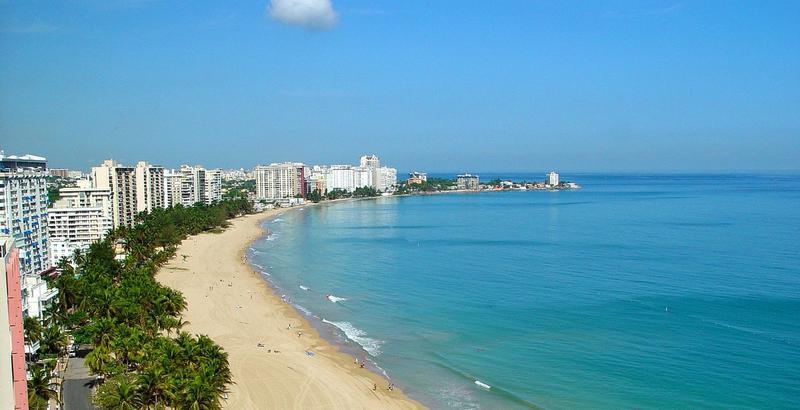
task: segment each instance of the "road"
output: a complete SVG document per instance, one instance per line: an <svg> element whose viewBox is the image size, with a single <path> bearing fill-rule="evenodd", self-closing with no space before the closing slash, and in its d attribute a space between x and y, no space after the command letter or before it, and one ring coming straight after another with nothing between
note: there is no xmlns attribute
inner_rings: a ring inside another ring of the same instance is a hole
<svg viewBox="0 0 800 410"><path fill-rule="evenodd" d="M69 358L69 363L66 371L63 389L64 399L64 410L94 410L97 408L91 404L91 389L94 379L89 373L88 369L84 364L84 356L89 351L83 350L79 350L77 357Z"/></svg>

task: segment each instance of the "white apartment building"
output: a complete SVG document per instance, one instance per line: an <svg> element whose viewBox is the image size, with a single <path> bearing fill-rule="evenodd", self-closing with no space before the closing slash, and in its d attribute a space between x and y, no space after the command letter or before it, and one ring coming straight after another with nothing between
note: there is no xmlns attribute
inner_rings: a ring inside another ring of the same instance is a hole
<svg viewBox="0 0 800 410"><path fill-rule="evenodd" d="M545 185L555 186L559 185L559 174L553 171L552 171L546 174Z"/></svg>
<svg viewBox="0 0 800 410"><path fill-rule="evenodd" d="M136 168L132 167L125 167L112 160L106 160L100 166L92 167L92 179L93 187L110 189L112 196L112 209L113 223L114 227L124 226L128 226L132 225L138 209L137 200Z"/></svg>
<svg viewBox="0 0 800 410"><path fill-rule="evenodd" d="M139 161L135 167L136 199L136 213L145 211L150 212L154 209L164 207L164 167L151 165L144 161Z"/></svg>
<svg viewBox="0 0 800 410"><path fill-rule="evenodd" d="M305 197L305 166L301 163L295 163L288 162L284 163L274 163L267 166L257 166L254 170L256 182L256 198L260 200L267 200L269 201L278 200L300 196Z"/></svg>
<svg viewBox="0 0 800 410"><path fill-rule="evenodd" d="M182 165L180 169L181 178L180 203L185 206L191 206L197 203L205 201L206 177L206 170L199 165L195 166Z"/></svg>
<svg viewBox="0 0 800 410"><path fill-rule="evenodd" d="M378 187L377 189L383 192L393 192L397 184L397 171L395 168L387 167L379 167L379 174Z"/></svg>
<svg viewBox="0 0 800 410"><path fill-rule="evenodd" d="M89 181L81 180L76 188L64 188L59 191L61 197L48 212L48 230L49 234L51 265L55 267L61 259L72 257L76 249L87 250L92 243L103 239L113 226L111 191L107 188L94 188L90 186Z"/></svg>
<svg viewBox="0 0 800 410"><path fill-rule="evenodd" d="M174 170L165 171L164 178L164 207L169 207L181 204L182 173Z"/></svg>
<svg viewBox="0 0 800 410"><path fill-rule="evenodd" d="M365 155L360 158L360 167L370 174L368 178L370 184L366 185L360 185L363 186L370 186L374 188L380 190L384 190L381 186L380 171L380 161L378 157L374 155ZM363 182L363 178L362 180L359 182Z"/></svg>
<svg viewBox="0 0 800 410"><path fill-rule="evenodd" d="M210 204L216 201L220 201L222 198L221 187L222 189L222 177L223 173L221 169L210 169L205 171L205 182L204 201L206 204Z"/></svg>

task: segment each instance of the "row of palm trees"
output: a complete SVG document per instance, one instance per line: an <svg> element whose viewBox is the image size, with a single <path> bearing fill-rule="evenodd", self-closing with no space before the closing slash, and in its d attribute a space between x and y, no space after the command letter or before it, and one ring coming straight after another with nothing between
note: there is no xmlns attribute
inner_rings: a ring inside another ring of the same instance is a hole
<svg viewBox="0 0 800 410"><path fill-rule="evenodd" d="M86 363L92 373L98 376L99 383L94 400L99 407L108 409L169 408L216 409L232 380L226 353L208 337L191 335L180 330L185 323L180 316L187 304L181 293L160 284L153 278L158 268L173 256L180 241L189 235L226 227L230 218L252 211L252 205L242 198L207 205L199 204L189 207L178 206L137 215L135 225L114 230L103 240L95 243L85 252L77 251L71 261L63 260L59 265L59 275L50 282L59 291L49 327L42 327L26 320L25 332L30 334L29 343L40 342L39 352L60 354L66 346L66 336L61 340L55 332L65 328L75 339L76 343L91 344L94 348L86 357ZM46 398L49 393L37 387L40 391L32 396ZM125 260L117 260L119 249L124 250ZM48 375L50 369L44 366L40 369Z"/></svg>

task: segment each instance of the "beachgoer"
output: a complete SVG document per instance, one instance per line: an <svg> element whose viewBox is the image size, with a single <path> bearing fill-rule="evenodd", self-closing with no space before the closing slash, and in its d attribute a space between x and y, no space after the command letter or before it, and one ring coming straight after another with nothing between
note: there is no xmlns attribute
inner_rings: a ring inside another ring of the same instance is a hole
<svg viewBox="0 0 800 410"><path fill-rule="evenodd" d="M373 387L373 391L376 391L377 387L377 386L374 382Z"/></svg>

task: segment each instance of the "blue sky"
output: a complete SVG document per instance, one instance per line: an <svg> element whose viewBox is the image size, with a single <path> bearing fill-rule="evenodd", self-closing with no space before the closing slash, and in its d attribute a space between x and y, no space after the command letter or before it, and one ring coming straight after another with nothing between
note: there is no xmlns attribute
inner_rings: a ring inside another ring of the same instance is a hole
<svg viewBox="0 0 800 410"><path fill-rule="evenodd" d="M129 164L141 158L170 167L193 162L212 167L250 167L256 164L289 160L310 163L354 163L361 154L374 152L397 168L435 171L644 170L668 171L800 169L800 2L661 1L407 0L399 1L333 0L329 8L309 17L269 8L269 1L64 0L56 2L0 0L0 146L8 153L28 152L48 156L52 167L86 168L109 156Z"/></svg>

